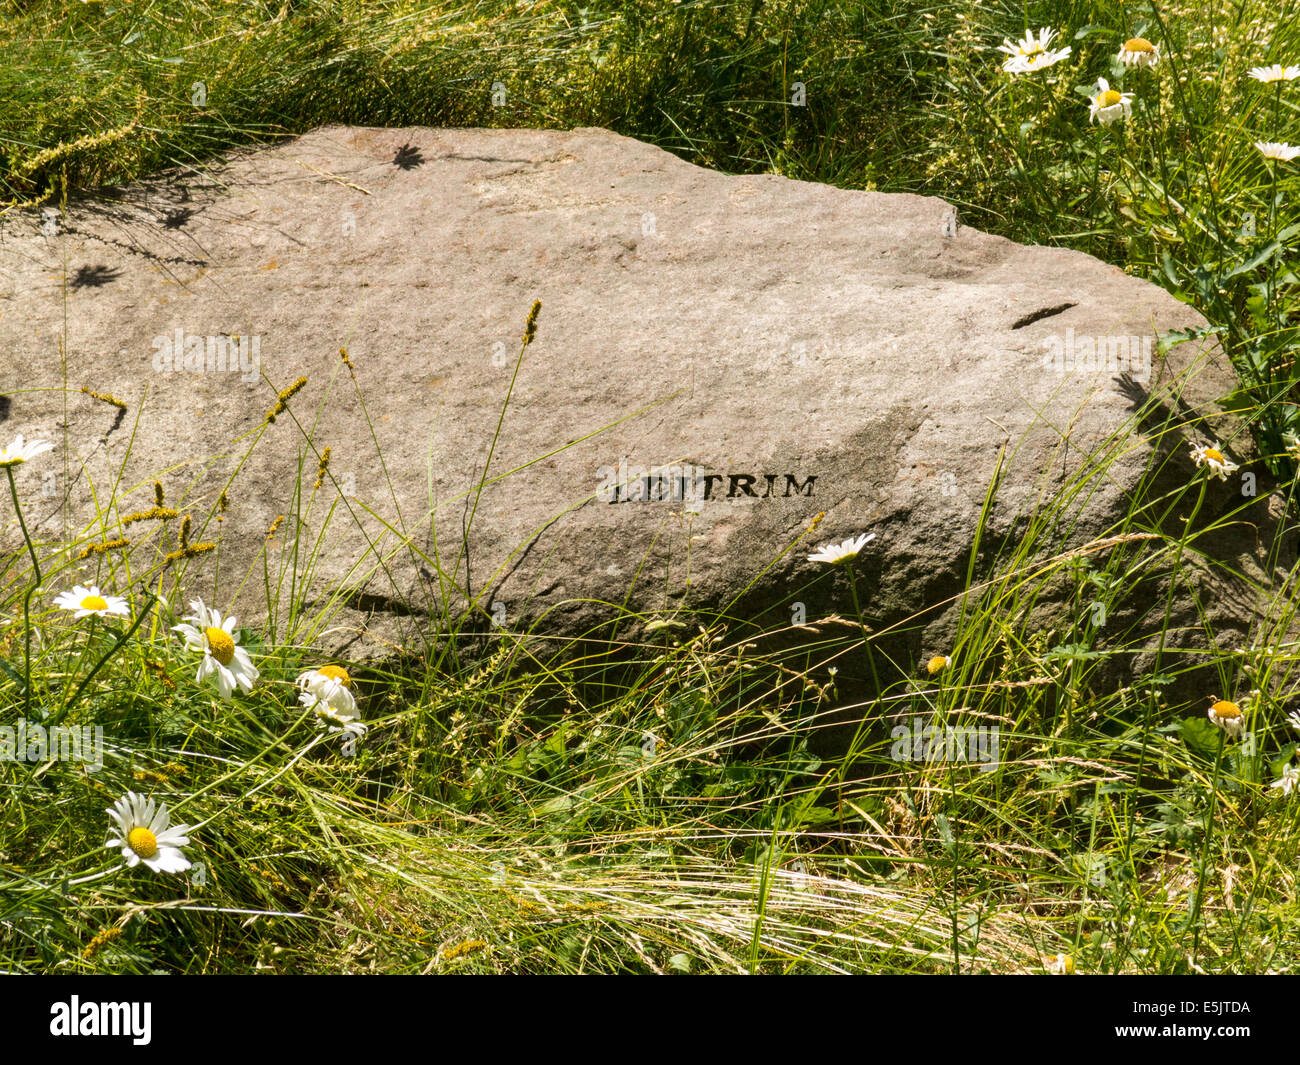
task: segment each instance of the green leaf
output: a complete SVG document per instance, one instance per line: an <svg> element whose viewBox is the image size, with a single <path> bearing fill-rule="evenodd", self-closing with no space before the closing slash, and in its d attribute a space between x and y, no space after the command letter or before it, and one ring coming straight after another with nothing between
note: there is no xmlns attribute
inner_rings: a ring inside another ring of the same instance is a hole
<svg viewBox="0 0 1300 1065"><path fill-rule="evenodd" d="M574 805L574 799L568 795L560 795L536 807L536 812L541 815L561 814L570 812Z"/></svg>
<svg viewBox="0 0 1300 1065"><path fill-rule="evenodd" d="M1217 752L1220 739L1220 730L1205 717L1185 718L1180 725L1180 737L1188 746L1209 754Z"/></svg>

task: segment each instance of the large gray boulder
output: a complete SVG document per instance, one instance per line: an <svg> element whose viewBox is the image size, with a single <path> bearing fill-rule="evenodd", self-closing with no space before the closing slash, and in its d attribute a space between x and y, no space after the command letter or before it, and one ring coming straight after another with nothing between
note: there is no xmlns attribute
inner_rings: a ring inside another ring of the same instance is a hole
<svg viewBox="0 0 1300 1065"><path fill-rule="evenodd" d="M23 432L61 445L19 474L34 531L47 542L138 540L135 570L174 549L178 522L117 522L153 505L153 477L161 477L169 505L195 517L191 538L220 548L184 562L176 605L198 593L252 624L267 618L263 558L278 606L275 631L289 636L289 594L334 609L328 635L308 625L294 637L407 641L474 596L482 618L549 637L596 635L624 602L648 619L725 611L771 627L852 611L843 575L806 557L818 544L876 531L855 572L867 611L891 634L881 644L906 672L950 641L956 607L931 608L960 592L987 487L1002 468L983 548L1016 542L1034 508L1092 469L1109 441L1120 453L1069 506L1044 547L1063 551L1109 533L1141 494L1167 492L1194 475L1188 444L1224 440L1226 454L1261 478L1253 502L1234 479L1212 483L1198 524L1247 504L1237 534L1203 540L1204 608L1220 636L1247 639L1255 606L1248 582L1265 583L1292 555L1267 560L1279 512L1240 421L1217 405L1235 379L1221 352L1193 341L1159 353L1157 335L1205 323L1161 289L1079 252L1018 244L962 225L941 199L852 191L769 176L728 176L691 165L658 148L605 131L332 128L68 206L0 220L0 438ZM1156 573L1117 600L1107 632L1140 648L1164 611ZM1205 642L1196 603L1180 592L1169 646ZM1072 626L1065 581L1038 602L1042 625ZM279 577L298 521L305 586ZM517 362L533 301L542 301L535 338ZM308 379L271 425L276 392ZM1 549L20 547L7 498ZM124 412L80 392L82 386L125 402ZM329 447L329 472L314 490L319 457ZM229 509L212 517L224 488Z"/></svg>

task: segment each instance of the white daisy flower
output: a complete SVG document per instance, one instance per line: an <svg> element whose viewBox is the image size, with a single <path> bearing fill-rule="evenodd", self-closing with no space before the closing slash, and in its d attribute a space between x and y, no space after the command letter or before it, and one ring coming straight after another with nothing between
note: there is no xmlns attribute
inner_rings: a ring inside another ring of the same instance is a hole
<svg viewBox="0 0 1300 1065"><path fill-rule="evenodd" d="M1057 975L1075 975L1075 965L1073 957L1059 952L1049 960L1046 967L1049 973Z"/></svg>
<svg viewBox="0 0 1300 1065"><path fill-rule="evenodd" d="M1245 718L1239 706L1234 702L1223 700L1213 700L1207 714L1210 721L1218 727L1222 728L1229 737L1237 738L1242 735L1245 725Z"/></svg>
<svg viewBox="0 0 1300 1065"><path fill-rule="evenodd" d="M1191 445L1192 456L1198 468L1203 465L1207 466L1211 475L1226 481L1228 474L1237 470L1239 466L1226 458L1220 449L1216 441L1213 446L1201 446Z"/></svg>
<svg viewBox="0 0 1300 1065"><path fill-rule="evenodd" d="M1144 38L1131 38L1124 43L1119 52L1117 57L1120 62L1129 67L1153 67L1159 63L1159 48Z"/></svg>
<svg viewBox="0 0 1300 1065"><path fill-rule="evenodd" d="M95 584L89 587L77 585L72 590L62 593L54 600L54 604L63 609L76 612L74 617L78 619L88 616L103 616L114 615L126 617L129 613L126 598L117 596L105 596Z"/></svg>
<svg viewBox="0 0 1300 1065"><path fill-rule="evenodd" d="M317 698L308 691L299 696L300 703L306 708L314 711L320 724L327 726L331 733L342 732L358 738L367 732L367 726L361 722L357 716L350 715Z"/></svg>
<svg viewBox="0 0 1300 1065"><path fill-rule="evenodd" d="M1275 142L1255 142L1255 146L1266 159L1284 162L1290 162L1300 155L1300 146L1294 146L1287 143Z"/></svg>
<svg viewBox="0 0 1300 1065"><path fill-rule="evenodd" d="M204 657L198 668L196 681L201 684L210 675L215 675L222 698L229 700L236 686L250 691L259 674L246 650L238 645L233 634L236 619L233 615L223 620L219 611L206 607L201 599L190 601L193 614L185 620L196 623L172 626L172 630L183 635L190 650L202 652Z"/></svg>
<svg viewBox="0 0 1300 1065"><path fill-rule="evenodd" d="M1049 50L1049 45L1056 34L1054 30L1046 28L1039 30L1036 38L1032 31L1026 29L1024 39L1014 43L1008 38L996 49L1007 54L1008 58L1004 61L1003 71L1012 74L1031 73L1052 65L1069 56L1072 49L1068 46L1056 51Z"/></svg>
<svg viewBox="0 0 1300 1065"><path fill-rule="evenodd" d="M1099 78L1096 87L1098 92L1091 98L1089 119L1090 123L1100 120L1104 125L1109 125L1122 118L1129 118L1131 110L1132 93L1123 93L1110 89L1107 79Z"/></svg>
<svg viewBox="0 0 1300 1065"><path fill-rule="evenodd" d="M165 805L155 808L155 802L131 791L106 811L116 827L111 827L106 847L120 848L129 869L142 862L154 872L173 873L187 870L192 865L179 848L190 843L185 833L189 831L188 824L169 827L170 818Z"/></svg>
<svg viewBox="0 0 1300 1065"><path fill-rule="evenodd" d="M947 668L951 665L951 657L942 655L935 655L926 664L926 669L929 674L933 675Z"/></svg>
<svg viewBox="0 0 1300 1065"><path fill-rule="evenodd" d="M1279 788L1284 796L1289 796L1300 782L1300 766L1290 764L1284 768L1281 779L1271 784L1269 788Z"/></svg>
<svg viewBox="0 0 1300 1065"><path fill-rule="evenodd" d="M872 533L849 538L837 544L832 543L821 546L813 553L807 556L809 561L831 563L836 563L850 560L858 555L865 546L875 538L876 534Z"/></svg>
<svg viewBox="0 0 1300 1065"><path fill-rule="evenodd" d="M0 449L0 468L15 466L31 459L40 454L53 448L54 444L50 442L33 440L29 443L24 443L24 434L20 434L6 447Z"/></svg>
<svg viewBox="0 0 1300 1065"><path fill-rule="evenodd" d="M1270 83L1293 80L1300 76L1300 66L1288 66L1284 68L1279 64L1273 64L1273 66L1252 68L1249 72L1249 76L1263 83Z"/></svg>
<svg viewBox="0 0 1300 1065"><path fill-rule="evenodd" d="M1289 713L1287 719L1287 721L1298 731L1300 731L1300 711Z"/></svg>
<svg viewBox="0 0 1300 1065"><path fill-rule="evenodd" d="M326 704L330 709L348 718L357 716L356 702L352 691L353 683L347 671L340 666L328 665L301 674L295 683L310 695L310 701Z"/></svg>
<svg viewBox="0 0 1300 1065"><path fill-rule="evenodd" d="M360 722L355 699L352 690L354 683L345 668L334 665L326 665L318 669L305 672L298 677L297 685L305 690L298 700L303 706L314 711L321 724L328 725L330 732L344 732L357 738L365 733L367 727Z"/></svg>

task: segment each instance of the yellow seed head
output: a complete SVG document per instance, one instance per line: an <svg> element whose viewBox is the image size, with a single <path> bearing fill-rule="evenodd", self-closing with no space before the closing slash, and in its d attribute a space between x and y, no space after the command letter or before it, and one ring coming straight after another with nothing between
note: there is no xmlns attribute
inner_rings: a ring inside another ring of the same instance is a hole
<svg viewBox="0 0 1300 1065"><path fill-rule="evenodd" d="M288 401L302 388L307 384L308 378L301 377L292 384L278 393L277 402L273 409L268 412L264 420L268 424L273 424L277 416L286 410Z"/></svg>
<svg viewBox="0 0 1300 1065"><path fill-rule="evenodd" d="M327 446L321 454L318 465L317 477L315 481L314 488L318 489L322 487L326 473L327 473L330 460L331 448Z"/></svg>
<svg viewBox="0 0 1300 1065"><path fill-rule="evenodd" d="M79 560L83 560L89 557L93 554L102 554L109 550L128 546L129 542L128 538L121 538L111 541L92 544L88 545L79 552L77 556Z"/></svg>
<svg viewBox="0 0 1300 1065"><path fill-rule="evenodd" d="M442 956L444 960L451 960L484 948L487 946L486 942L481 940L468 940L449 948L442 952Z"/></svg>
<svg viewBox="0 0 1300 1065"><path fill-rule="evenodd" d="M111 394L97 392L86 386L81 386L81 392L88 395L92 398L116 407L121 410L125 411L127 407L126 403Z"/></svg>
<svg viewBox="0 0 1300 1065"><path fill-rule="evenodd" d="M1098 95L1097 100L1098 106L1103 108L1113 106L1120 103L1122 98L1120 93L1115 90L1106 90Z"/></svg>
<svg viewBox="0 0 1300 1065"><path fill-rule="evenodd" d="M108 604L104 598L92 595L84 598L81 603L82 609L89 610L102 610L106 609Z"/></svg>
<svg viewBox="0 0 1300 1065"><path fill-rule="evenodd" d="M117 927L110 927L104 929L97 934L87 946L83 952L83 958L88 960L94 957L108 942L119 937L122 933L122 929Z"/></svg>
<svg viewBox="0 0 1300 1065"><path fill-rule="evenodd" d="M121 523L124 527L137 522L151 520L168 521L178 516L177 511L163 506L154 506L148 510L134 512L122 518Z"/></svg>
<svg viewBox="0 0 1300 1065"><path fill-rule="evenodd" d="M950 663L950 658L946 656L934 656L928 662L926 666L927 672L932 675L947 667Z"/></svg>
<svg viewBox="0 0 1300 1065"><path fill-rule="evenodd" d="M1133 53L1155 53L1155 47L1151 42L1143 38L1131 38L1126 41L1122 50Z"/></svg>
<svg viewBox="0 0 1300 1065"><path fill-rule="evenodd" d="M1203 453L1205 459L1222 463L1225 460L1223 454L1218 450L1214 448L1206 448Z"/></svg>
<svg viewBox="0 0 1300 1065"><path fill-rule="evenodd" d="M541 309L541 300L535 300L531 308L527 319L525 332L522 338L522 342L524 346L528 346L534 339L536 332L536 325L538 316Z"/></svg>

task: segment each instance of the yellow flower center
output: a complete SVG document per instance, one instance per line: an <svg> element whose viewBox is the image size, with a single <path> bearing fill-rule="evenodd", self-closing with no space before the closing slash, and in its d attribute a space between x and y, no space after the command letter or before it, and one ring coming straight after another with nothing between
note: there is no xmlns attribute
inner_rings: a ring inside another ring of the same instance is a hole
<svg viewBox="0 0 1300 1065"><path fill-rule="evenodd" d="M221 629L213 627L209 627L204 630L210 653L224 666L229 666L234 657L235 644L231 636Z"/></svg>
<svg viewBox="0 0 1300 1065"><path fill-rule="evenodd" d="M350 688L352 685L351 679L347 671L341 667L333 665L326 665L316 671L323 676L339 681L345 687Z"/></svg>
<svg viewBox="0 0 1300 1065"><path fill-rule="evenodd" d="M1120 103L1122 98L1120 93L1115 90L1106 90L1098 95L1097 100L1098 106L1103 108L1113 106Z"/></svg>
<svg viewBox="0 0 1300 1065"><path fill-rule="evenodd" d="M91 595L84 598L80 604L82 609L96 611L106 610L108 604L103 597Z"/></svg>
<svg viewBox="0 0 1300 1065"><path fill-rule="evenodd" d="M1154 53L1155 49L1154 45L1149 41L1143 38L1133 38L1126 41L1124 45L1124 50L1133 53Z"/></svg>
<svg viewBox="0 0 1300 1065"><path fill-rule="evenodd" d="M927 669L928 673L933 674L938 672L944 668L949 664L949 659L944 656L934 656L927 664Z"/></svg>
<svg viewBox="0 0 1300 1065"><path fill-rule="evenodd" d="M144 859L152 858L157 852L157 839L149 829L142 827L138 827L131 830L127 838L127 844L138 856Z"/></svg>
<svg viewBox="0 0 1300 1065"><path fill-rule="evenodd" d="M1212 707L1212 711L1217 718L1221 720L1232 720L1239 719L1242 715L1240 708L1234 703L1226 700L1222 700L1215 703Z"/></svg>
<svg viewBox="0 0 1300 1065"><path fill-rule="evenodd" d="M1204 457L1208 460L1222 463L1224 461L1224 457L1222 453L1216 449L1212 448L1207 448L1204 452Z"/></svg>

